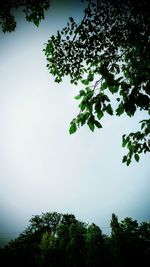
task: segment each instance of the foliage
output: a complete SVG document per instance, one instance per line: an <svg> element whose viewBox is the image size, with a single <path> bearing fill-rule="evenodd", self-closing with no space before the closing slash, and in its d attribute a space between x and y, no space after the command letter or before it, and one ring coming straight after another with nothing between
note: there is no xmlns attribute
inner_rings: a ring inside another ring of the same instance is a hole
<svg viewBox="0 0 150 267"><path fill-rule="evenodd" d="M13 12L15 9L22 8L22 10L25 14L26 18L27 21L32 22L37 26L39 26L40 21L43 19L44 19L44 12L49 8L50 4L50 0L37 0L39 1L31 0L6 0L0 2L0 23L3 32L11 32L15 30L16 26L16 22L15 17L13 14Z"/></svg>
<svg viewBox="0 0 150 267"><path fill-rule="evenodd" d="M92 132L97 128L102 128L101 120L105 114L120 116L125 113L130 117L134 115L137 110L144 111L146 118L150 113L150 92L149 88L150 84L150 44L149 40L150 36L150 25L149 6L147 0L141 2L133 0L124 1L102 0L89 0L84 1L86 5L84 17L78 25L71 16L65 28L57 32L56 36L51 36L44 50L48 62L47 66L50 72L55 78L55 82L61 82L64 76L69 76L71 83L76 84L80 83L82 87L75 99L80 101L79 107L80 111L76 118L71 121L70 130L70 134L76 133L77 128L87 124ZM129 151L127 155L123 157L123 162L129 165L133 156L138 162L140 153L150 151L149 139L150 135L149 119L142 120L141 130L123 137L123 146L126 146Z"/></svg>
<svg viewBox="0 0 150 267"><path fill-rule="evenodd" d="M49 71L55 78L55 82L61 82L64 76L69 76L70 82L76 85L81 83L81 89L75 99L79 101L79 114L71 121L69 131L71 135L76 132L78 128L86 124L92 132L97 128L102 128L102 117L106 116L121 116L126 113L130 118L139 110L143 112L145 118L141 123L141 129L136 132L132 132L127 135L123 135L122 142L122 146L128 148L128 152L121 161L129 165L133 158L138 162L142 153L150 152L150 122L149 118L150 112L150 22L150 12L148 0L141 1L131 0L82 0L85 6L84 16L79 24L71 17L70 17L66 27L61 30L58 30L56 36L52 35L48 41L44 50L47 60L47 66ZM26 16L27 21L32 21L37 27L44 16L44 12L50 7L50 0L41 0L37 1L33 0L8 0L0 2L0 22L3 32L10 32L15 30L16 24L15 18L13 14L14 9L21 7Z"/></svg>
<svg viewBox="0 0 150 267"><path fill-rule="evenodd" d="M143 151L145 153L150 150L150 138L149 140L150 134L150 118L149 120L147 119L148 120L143 120L139 123L141 123L141 130L134 133L130 133L129 135L123 135L123 139L122 144L123 147L127 147L129 151L127 155L123 157L123 162L127 162L126 163L128 166L131 162L132 157L134 156L135 160L138 162L140 158L139 153L140 155Z"/></svg>
<svg viewBox="0 0 150 267"><path fill-rule="evenodd" d="M0 250L0 259L4 266L13 266L18 267L20 266L45 267L49 266L54 267L58 267L62 266L67 267L76 267L80 266L87 267L92 267L101 266L110 267L139 266L147 267L150 259L149 244L150 246L150 223L148 222L139 223L137 221L127 217L120 222L115 214L112 215L111 224L112 231L110 236L103 235L101 229L93 223L89 225L77 220L73 214L60 214L55 212L51 213L50 212L34 216L31 218L29 226L25 230L19 237L12 241L4 248Z"/></svg>
<svg viewBox="0 0 150 267"><path fill-rule="evenodd" d="M93 267L99 266L103 266L104 262L104 240L101 229L96 225L94 223L90 225L89 225L86 231L85 241L86 253L86 266Z"/></svg>
<svg viewBox="0 0 150 267"><path fill-rule="evenodd" d="M113 214L111 222L112 232L111 240L113 247L113 259L115 263L115 266L147 266L147 264L149 260L148 255L144 258L144 253L146 256L146 251L145 249L148 244L149 247L150 239L150 231L147 239L144 233L144 237L143 234L142 229L145 224L145 222L140 224L135 220L132 219L128 217L123 220L119 224L117 216ZM150 224L146 222L146 228L148 231ZM143 240L145 240L145 244L144 244Z"/></svg>

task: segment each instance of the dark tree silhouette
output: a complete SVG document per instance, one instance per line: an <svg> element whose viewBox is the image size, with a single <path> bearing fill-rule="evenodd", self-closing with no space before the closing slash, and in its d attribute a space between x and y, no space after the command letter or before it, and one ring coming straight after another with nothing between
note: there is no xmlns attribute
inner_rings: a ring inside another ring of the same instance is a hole
<svg viewBox="0 0 150 267"><path fill-rule="evenodd" d="M104 237L103 237L101 229L96 225L94 223L90 225L89 225L86 231L85 241L85 245L86 251L85 249L86 255L86 266L89 267L93 267L104 266Z"/></svg>
<svg viewBox="0 0 150 267"><path fill-rule="evenodd" d="M147 251L145 246L149 246L150 242L150 236L149 234L149 238L142 238L141 230L144 224L150 235L149 229L150 224L145 222L140 224L135 220L132 220L134 219L128 217L123 220L119 223L118 220L117 216L113 214L112 217L111 224L112 232L111 237L112 249L113 257L112 255L114 267L115 266L147 266L146 264L147 259L146 252Z"/></svg>
<svg viewBox="0 0 150 267"><path fill-rule="evenodd" d="M34 216L30 219L29 225L19 237L12 241L4 248L0 250L0 260L4 266L9 267L7 266L23 267L27 266L32 267L61 267L76 267L80 266L85 267L94 267L98 266L107 267L111 267L140 266L145 267L149 266L150 261L150 252L149 248L150 244L150 223L146 222L139 224L137 221L127 217L120 222L115 214L112 215L111 226L112 231L110 236L103 235L101 229L93 223L89 225L77 220L73 214L60 214L55 212L53 213L46 213Z"/></svg>

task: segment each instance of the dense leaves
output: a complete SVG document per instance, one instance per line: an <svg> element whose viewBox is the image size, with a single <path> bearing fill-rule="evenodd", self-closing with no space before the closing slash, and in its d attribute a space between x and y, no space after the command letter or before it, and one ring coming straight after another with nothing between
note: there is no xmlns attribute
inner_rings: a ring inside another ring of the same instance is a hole
<svg viewBox="0 0 150 267"><path fill-rule="evenodd" d="M16 22L15 17L13 13L15 9L20 8L21 8L24 13L25 13L26 19L27 21L32 22L37 26L39 26L40 21L43 19L44 19L44 12L49 8L50 4L50 0L37 0L39 1L31 0L6 0L4 1L0 1L0 24L2 28L3 32L11 32L15 30L16 26Z"/></svg>
<svg viewBox="0 0 150 267"><path fill-rule="evenodd" d="M137 110L145 112L146 118L150 113L150 51L150 12L148 1L141 1L130 0L126 1L112 0L84 1L86 6L84 17L80 23L76 23L71 16L66 27L57 32L56 36L51 36L44 50L48 62L47 66L50 72L55 78L55 82L61 82L64 76L69 76L71 83L77 84L80 83L82 87L79 94L74 98L80 102L79 107L80 111L76 118L72 120L70 128L70 134L74 133L78 127L87 124L92 132L96 127L103 128L99 121L106 113L111 116L114 114L120 116L125 113L130 117L134 115ZM139 161L139 153L150 151L150 146L148 142L150 135L149 120L145 120L145 126L146 132L144 131L138 133L130 134L127 139L131 142L126 142L129 153L123 158L123 162L126 162L129 166L133 154L136 161ZM111 95L114 95L115 101L113 100ZM125 137L122 138L124 143Z"/></svg>
<svg viewBox="0 0 150 267"><path fill-rule="evenodd" d="M111 227L111 236L104 235L99 227L93 223L91 224L86 224L76 219L74 215L70 214L60 214L55 212L53 213L47 213L40 215L33 216L28 227L19 237L12 241L4 248L0 250L0 259L4 266L10 266L21 267L19 266L45 267L49 266L54 267L58 267L62 266L67 267L79 267L77 266L90 267L102 266L108 267L141 266L145 267L149 265L150 255L149 247L150 243L150 223L146 222L140 223L127 217L119 223L117 216L113 213L110 225Z"/></svg>
<svg viewBox="0 0 150 267"><path fill-rule="evenodd" d="M126 162L128 166L129 165L133 156L137 162L139 161L140 157L139 155L143 152L145 153L148 151L150 151L150 141L149 137L150 131L150 120L143 120L139 123L141 123L141 130L134 133L130 133L129 135L123 135L123 139L122 144L123 147L127 147L129 151L127 155L123 157L123 162Z"/></svg>

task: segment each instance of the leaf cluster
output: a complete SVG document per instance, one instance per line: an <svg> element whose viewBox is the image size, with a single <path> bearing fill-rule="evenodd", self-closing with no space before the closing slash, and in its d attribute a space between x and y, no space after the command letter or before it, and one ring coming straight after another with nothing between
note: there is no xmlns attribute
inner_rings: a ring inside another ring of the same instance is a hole
<svg viewBox="0 0 150 267"><path fill-rule="evenodd" d="M139 161L140 157L139 155L142 153L150 152L150 120L146 119L148 120L143 120L139 123L141 123L141 130L133 133L131 133L128 135L123 135L122 141L122 145L123 147L127 147L128 151L129 151L128 154L123 157L123 163L124 161L127 165L128 166L131 162L133 156L137 162Z"/></svg>
<svg viewBox="0 0 150 267"><path fill-rule="evenodd" d="M130 117L134 116L137 110L144 111L147 117L150 113L150 75L150 44L149 40L150 36L150 25L149 6L147 0L141 3L134 0L123 1L101 0L96 1L95 0L85 1L85 9L84 16L80 23L76 23L71 16L66 26L55 35L51 36L44 50L47 60L47 66L49 71L55 78L55 82L61 82L64 76L70 76L70 83L78 84L82 84L82 89L75 98L80 101L79 108L79 114L71 122L69 130L70 134L76 132L77 128L87 124L92 132L97 127L102 129L102 125L99 121L106 114L121 116L125 114ZM114 109L110 95L113 95L116 101ZM136 154L135 158L138 162L138 154L140 150L136 150ZM127 162L129 166L129 159L124 158L123 162ZM141 139L135 138L137 142ZM126 147L130 149L130 145Z"/></svg>
<svg viewBox="0 0 150 267"><path fill-rule="evenodd" d="M39 1L31 0L6 0L0 2L0 24L3 32L11 32L15 30L16 26L16 22L14 14L13 14L15 9L22 8L22 10L25 14L26 18L27 21L32 22L37 26L39 26L40 21L44 19L44 12L49 8L50 4L50 0L37 0Z"/></svg>

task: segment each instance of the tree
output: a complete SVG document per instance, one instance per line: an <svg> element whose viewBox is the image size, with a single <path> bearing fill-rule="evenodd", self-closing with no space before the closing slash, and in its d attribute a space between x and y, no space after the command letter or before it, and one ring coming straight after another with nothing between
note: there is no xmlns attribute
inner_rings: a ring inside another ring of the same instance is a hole
<svg viewBox="0 0 150 267"><path fill-rule="evenodd" d="M63 216L57 232L57 237L58 241L57 245L59 250L60 260L60 262L59 267L63 261L65 266L73 267L80 266L84 266L84 239L86 231L86 224L81 222L76 219L74 215L70 214L64 214Z"/></svg>
<svg viewBox="0 0 150 267"><path fill-rule="evenodd" d="M110 241L111 247L111 255L112 257L111 262L114 264L111 266L136 266L140 265L143 266L147 266L147 259L150 255L147 249L147 246L149 246L150 239L149 238L150 231L149 227L149 223L144 222L140 224L135 220L131 218L127 217L120 222L118 220L117 216L114 214L112 214L111 227L112 230L111 235L111 243Z"/></svg>
<svg viewBox="0 0 150 267"><path fill-rule="evenodd" d="M48 41L44 50L47 60L47 66L49 71L55 78L55 82L61 82L64 76L69 76L70 82L76 85L80 83L82 87L75 99L80 101L79 106L79 114L71 122L69 131L71 135L80 127L87 124L92 132L97 128L102 128L101 120L106 115L110 116L114 115L119 116L126 114L131 118L139 110L144 112L145 118L140 123L140 129L136 132L132 132L128 135L123 135L122 140L122 146L128 148L128 153L124 156L122 161L128 165L134 157L138 163L141 153L150 152L150 121L149 117L150 113L150 78L149 74L150 70L150 10L148 0L141 1L133 0L82 0L85 5L85 10L83 20L78 24L71 16L65 28L57 32L56 36L52 35ZM28 0L12 1L8 0L1 4L0 13L0 23L4 32L14 30L16 25L14 17L11 12L12 8L24 7L27 21L32 21L38 26L40 21L44 18L44 11L48 9L50 3L48 0L40 1Z"/></svg>
<svg viewBox="0 0 150 267"><path fill-rule="evenodd" d="M24 233L26 236L26 232L28 234L40 233L44 231L48 231L50 233L54 233L55 235L58 226L61 220L62 216L60 213L54 212L52 213L48 212L46 213L42 213L42 215L38 215L32 216L32 217L29 222L30 222L29 226L27 228Z"/></svg>
<svg viewBox="0 0 150 267"><path fill-rule="evenodd" d="M104 240L101 229L96 225L94 223L90 225L89 225L87 229L85 239L86 257L86 266L89 267L104 266Z"/></svg>
<svg viewBox="0 0 150 267"><path fill-rule="evenodd" d="M62 266L67 267L76 267L80 266L85 267L99 266L112 267L138 266L138 264L143 267L149 266L150 253L149 249L150 241L150 225L147 221L138 225L137 221L127 217L120 222L115 214L112 215L111 225L112 231L110 236L103 235L101 229L93 223L89 225L77 220L73 214L60 214L55 212L51 213L49 212L38 215L32 217L27 228L16 239L9 242L7 246L0 250L0 262L2 262L4 266L13 266L18 267L22 266L37 267L58 267Z"/></svg>
<svg viewBox="0 0 150 267"><path fill-rule="evenodd" d="M88 0L84 16L81 23L77 24L71 16L65 28L57 32L56 36L51 36L44 50L48 62L47 66L50 72L55 78L55 82L61 82L64 76L69 76L71 83L76 84L82 84L81 89L75 99L80 100L79 107L80 111L76 118L71 121L70 130L70 134L73 134L77 129L85 124L89 126L90 130L94 131L95 127L102 128L101 120L103 116L107 114L111 116L115 114L119 116L125 113L130 117L134 115L137 110L145 111L145 119L141 121L141 129L137 132L131 133L127 136L123 134L123 141L122 145L128 149L128 154L122 158L124 162L129 165L133 156L139 162L139 155L143 152L145 153L150 151L150 145L149 141L150 133L150 120L148 117L150 114L150 78L149 74L150 70L150 44L149 40L150 34L150 17L148 1L143 1L127 0L129 1L111 0Z"/></svg>

